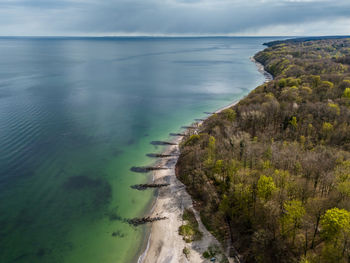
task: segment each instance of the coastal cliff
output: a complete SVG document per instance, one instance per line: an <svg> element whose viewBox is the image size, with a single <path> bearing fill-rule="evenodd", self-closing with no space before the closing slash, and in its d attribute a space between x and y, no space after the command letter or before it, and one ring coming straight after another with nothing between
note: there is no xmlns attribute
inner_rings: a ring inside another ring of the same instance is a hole
<svg viewBox="0 0 350 263"><path fill-rule="evenodd" d="M274 76L274 79L258 87L236 105L211 116L205 120L196 132L190 132L184 138L180 146L181 153L176 165L176 174L194 201L194 207L200 214L201 220L209 231L216 237L232 256L238 257L243 262L348 262L350 255L350 243L348 239L350 232L350 104L350 38L335 39L292 41L279 42L270 44L268 48L256 54L254 58L264 65L265 69Z"/></svg>

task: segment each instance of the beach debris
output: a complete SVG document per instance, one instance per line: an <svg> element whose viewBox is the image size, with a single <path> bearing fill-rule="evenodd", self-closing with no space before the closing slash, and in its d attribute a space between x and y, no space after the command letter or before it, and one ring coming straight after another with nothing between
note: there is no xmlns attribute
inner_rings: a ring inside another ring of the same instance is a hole
<svg viewBox="0 0 350 263"><path fill-rule="evenodd" d="M134 166L129 169L133 172L142 173L146 173L151 171L160 170L166 170L171 168L159 166L146 166L138 167Z"/></svg>
<svg viewBox="0 0 350 263"><path fill-rule="evenodd" d="M151 144L154 145L176 145L178 144L173 142L159 141L151 141Z"/></svg>
<svg viewBox="0 0 350 263"><path fill-rule="evenodd" d="M168 186L171 184L166 183L164 184L142 184L132 185L131 187L132 189L141 190L146 190L148 188L159 188Z"/></svg>
<svg viewBox="0 0 350 263"><path fill-rule="evenodd" d="M183 133L171 133L168 135L173 136L184 136L187 134Z"/></svg>
<svg viewBox="0 0 350 263"><path fill-rule="evenodd" d="M150 154L146 154L146 156L154 158L164 158L171 157L180 156L177 154L162 154L152 153L148 153Z"/></svg>
<svg viewBox="0 0 350 263"><path fill-rule="evenodd" d="M150 223L157 221L168 219L168 217L151 217L147 216L149 217L138 218L128 219L127 222L131 225L135 226L135 227L143 224Z"/></svg>

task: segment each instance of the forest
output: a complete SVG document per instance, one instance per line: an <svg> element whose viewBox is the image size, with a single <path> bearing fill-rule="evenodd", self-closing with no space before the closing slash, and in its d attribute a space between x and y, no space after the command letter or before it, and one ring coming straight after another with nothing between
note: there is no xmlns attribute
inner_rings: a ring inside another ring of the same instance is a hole
<svg viewBox="0 0 350 263"><path fill-rule="evenodd" d="M187 190L191 195L205 225L232 255L239 255L241 262L328 262L350 262L350 38L332 39L299 41L288 41L272 43L264 50L255 55L255 60L263 64L266 70L274 76L273 80L258 87L233 107L212 115L197 128L190 130L181 143L181 153L176 166L177 177L186 185Z"/></svg>

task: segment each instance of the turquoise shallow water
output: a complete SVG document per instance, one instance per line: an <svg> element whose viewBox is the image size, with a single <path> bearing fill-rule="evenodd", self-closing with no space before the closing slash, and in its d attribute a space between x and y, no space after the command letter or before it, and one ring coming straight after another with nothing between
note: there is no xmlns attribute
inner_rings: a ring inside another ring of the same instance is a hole
<svg viewBox="0 0 350 263"><path fill-rule="evenodd" d="M163 149L149 144L153 140L169 140L169 132L179 132L181 126L190 124L196 118L205 118L204 111L213 111L238 99L263 82L263 77L248 58L263 48L262 43L272 39L262 38L102 38L77 39L61 38L42 39L0 38L0 250L0 262L67 262L71 263L124 262L134 262L146 237L146 227L134 228L125 223L125 219L143 215L147 212L154 195L153 191L135 191L129 186L151 180L150 175L130 172L130 166L151 164L154 160L144 155L151 152L159 152Z"/></svg>

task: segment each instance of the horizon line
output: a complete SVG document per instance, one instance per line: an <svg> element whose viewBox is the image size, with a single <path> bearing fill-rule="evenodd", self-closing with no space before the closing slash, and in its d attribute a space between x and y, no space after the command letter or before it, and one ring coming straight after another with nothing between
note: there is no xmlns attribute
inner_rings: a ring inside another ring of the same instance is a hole
<svg viewBox="0 0 350 263"><path fill-rule="evenodd" d="M163 34L159 35L153 34L154 35L149 34L149 35L145 34L135 35L122 34L120 35L12 35L14 36L8 35L0 35L0 38L306 38L329 37L350 37L350 35L190 35L184 34L186 35L182 35L168 34L170 35Z"/></svg>

